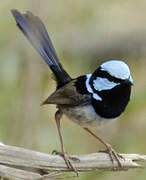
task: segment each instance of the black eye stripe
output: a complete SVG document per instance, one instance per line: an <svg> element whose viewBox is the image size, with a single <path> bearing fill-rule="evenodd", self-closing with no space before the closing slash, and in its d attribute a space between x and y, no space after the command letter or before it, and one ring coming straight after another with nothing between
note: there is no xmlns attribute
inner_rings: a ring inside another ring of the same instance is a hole
<svg viewBox="0 0 146 180"><path fill-rule="evenodd" d="M107 71L105 71L101 70L100 66L93 74L90 80L90 84L93 84L93 80L94 80L98 77L106 78L110 81L117 83L121 83L125 81L123 80L110 75Z"/></svg>
<svg viewBox="0 0 146 180"><path fill-rule="evenodd" d="M124 81L125 80L122 80L118 78L112 76L108 73L107 72L102 70L101 72L100 70L99 77L107 78L110 82L111 81L116 83L120 83Z"/></svg>

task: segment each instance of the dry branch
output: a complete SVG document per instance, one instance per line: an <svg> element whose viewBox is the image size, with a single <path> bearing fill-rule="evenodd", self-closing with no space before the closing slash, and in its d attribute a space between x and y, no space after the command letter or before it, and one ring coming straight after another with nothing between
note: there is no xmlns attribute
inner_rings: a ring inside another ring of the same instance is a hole
<svg viewBox="0 0 146 180"><path fill-rule="evenodd" d="M57 175L54 173L59 172L65 172L69 171L66 166L62 157L55 155L47 154L30 150L18 147L11 146L0 143L0 177L17 180L26 180L43 179L43 177L47 176L47 179L53 179L53 176ZM139 164L136 163L139 161L146 161L146 155L132 154L120 154L125 158L120 160L123 168L119 168L116 161L112 164L110 160L108 155L105 153L92 153L94 154L78 155L73 155L71 156L79 159L79 161L72 161L73 164L80 173L80 171L84 172L88 171L109 170L127 170L133 168L138 168L143 167Z"/></svg>

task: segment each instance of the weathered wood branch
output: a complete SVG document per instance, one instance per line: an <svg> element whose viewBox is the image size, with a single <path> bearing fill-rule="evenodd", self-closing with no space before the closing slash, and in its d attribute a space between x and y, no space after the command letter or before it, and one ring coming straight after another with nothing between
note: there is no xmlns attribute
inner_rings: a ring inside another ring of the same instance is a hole
<svg viewBox="0 0 146 180"><path fill-rule="evenodd" d="M17 180L26 180L45 179L46 176L47 178L48 179L52 179L57 176L57 173L69 171L62 157L55 155L47 154L22 148L18 147L11 146L0 143L0 177L5 178ZM137 162L144 161L146 161L146 155L134 154L121 154L124 158L125 159L121 159L122 168L119 168L116 161L112 163L110 160L109 156L105 153L92 153L94 154L77 155L73 155L71 156L79 159L79 161L74 161L73 159L72 163L76 168L79 172L93 171L104 170L126 170L134 168L140 168L143 166L137 163Z"/></svg>

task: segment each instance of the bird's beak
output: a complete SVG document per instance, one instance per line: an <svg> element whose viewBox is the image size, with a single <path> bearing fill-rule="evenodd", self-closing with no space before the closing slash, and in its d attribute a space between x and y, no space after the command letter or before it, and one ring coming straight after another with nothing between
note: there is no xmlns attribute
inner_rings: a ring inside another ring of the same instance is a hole
<svg viewBox="0 0 146 180"><path fill-rule="evenodd" d="M128 79L128 81L132 84L130 85L134 85L133 79L131 75L130 75Z"/></svg>

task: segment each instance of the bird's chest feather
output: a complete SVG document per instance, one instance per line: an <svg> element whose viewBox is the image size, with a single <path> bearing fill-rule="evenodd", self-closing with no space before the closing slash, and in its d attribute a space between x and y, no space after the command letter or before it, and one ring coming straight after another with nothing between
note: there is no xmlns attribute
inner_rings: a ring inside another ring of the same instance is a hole
<svg viewBox="0 0 146 180"><path fill-rule="evenodd" d="M97 127L101 125L106 122L108 122L108 120L99 116L95 111L92 105L88 104L90 105L77 106L71 107L62 107L61 105L61 109L63 112L69 119L78 124L81 126L86 127L91 126L89 127L93 126L91 127Z"/></svg>

